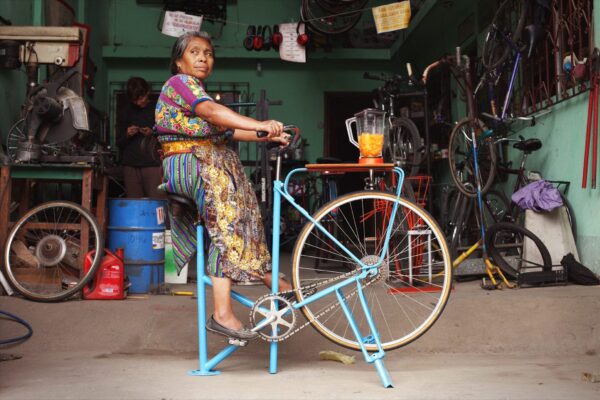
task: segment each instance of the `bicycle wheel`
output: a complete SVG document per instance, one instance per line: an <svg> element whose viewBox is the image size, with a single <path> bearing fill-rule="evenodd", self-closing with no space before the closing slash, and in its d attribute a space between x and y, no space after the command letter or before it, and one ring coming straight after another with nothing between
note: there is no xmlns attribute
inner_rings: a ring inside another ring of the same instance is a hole
<svg viewBox="0 0 600 400"><path fill-rule="evenodd" d="M493 142L489 137L479 141L480 136L486 131L486 128L480 120L472 120L467 118L458 122L451 133L449 147L449 161L451 172L451 176L458 189L468 197L477 197L477 181L479 180L481 187L481 192L485 193L489 190L493 183L496 169L496 154ZM479 175L478 180L475 175L475 168L473 152L473 130L478 141L477 146L478 154L477 161L479 169Z"/></svg>
<svg viewBox="0 0 600 400"><path fill-rule="evenodd" d="M509 217L510 203L505 194L500 191L491 189L483 197L483 214L486 226L489 226L495 223L505 221L505 218Z"/></svg>
<svg viewBox="0 0 600 400"><path fill-rule="evenodd" d="M6 142L7 154L12 162L15 162L20 142L24 142L28 139L25 131L26 127L26 119L22 118L13 124L9 130L6 138ZM56 144L41 144L41 151L44 155L48 154L57 153L60 146Z"/></svg>
<svg viewBox="0 0 600 400"><path fill-rule="evenodd" d="M345 2L338 7L335 12L322 8L320 2L316 0L302 0L301 9L301 19L315 31L324 35L332 35L344 33L352 29L359 21L364 7L368 0L360 0L349 2Z"/></svg>
<svg viewBox="0 0 600 400"><path fill-rule="evenodd" d="M389 134L389 139L386 143L384 158L395 165L401 167L405 172L407 176L412 176L418 173L421 160L421 140L418 129L412 120L406 118L397 118L392 123Z"/></svg>
<svg viewBox="0 0 600 400"><path fill-rule="evenodd" d="M104 240L100 227L92 214L75 203L60 201L45 203L32 209L16 222L9 234L6 243L4 255L4 267L6 278L17 292L29 299L44 302L63 300L80 291L93 277L100 263L104 248ZM89 250L96 250L90 268L84 271L84 258Z"/></svg>
<svg viewBox="0 0 600 400"><path fill-rule="evenodd" d="M524 24L526 15L526 0L506 0L500 6L496 12L486 35L482 50L482 64L489 70L496 68L507 59L512 50L510 42L515 44L519 41Z"/></svg>
<svg viewBox="0 0 600 400"><path fill-rule="evenodd" d="M9 157L11 161L14 161L17 151L19 142L26 141L27 137L25 133L25 118L22 118L13 124L9 130L6 138L6 142L7 152Z"/></svg>
<svg viewBox="0 0 600 400"><path fill-rule="evenodd" d="M345 195L323 206L314 216L317 223L326 220L335 212L336 238L359 259L368 264L378 261L384 244L385 232L393 207L398 206L392 228L389 246L377 275L361 282L375 324L378 328L383 347L387 350L398 348L412 342L428 330L441 314L449 296L452 270L449 252L441 230L427 212L411 202L388 193L369 191L362 191ZM303 300L302 289L312 285L321 290L359 272L357 264L336 245L316 240L318 227L313 223L308 223L300 234L292 255L292 268L293 284L298 294L298 300ZM313 302L301 309L314 328L328 339L342 346L356 350L360 347L341 308L335 295L331 294ZM369 331L366 319L358 300L356 285L352 284L344 288L344 294L360 331L364 334ZM313 259L320 250L327 258L346 265L346 272L323 271L318 275L313 268ZM377 350L375 344L371 342L365 344L369 351ZM322 225L329 231L329 225Z"/></svg>
<svg viewBox="0 0 600 400"><path fill-rule="evenodd" d="M572 233L575 243L577 242L577 224L575 214L573 210L573 208L571 204L566 197L562 192L559 192L567 213Z"/></svg>
<svg viewBox="0 0 600 400"><path fill-rule="evenodd" d="M506 274L515 279L518 274L528 269L541 269L547 271L551 270L552 266L552 262L551 257L546 247L540 239L532 232L516 224L506 222L502 222L493 225L488 228L486 232L486 247L488 253L496 265Z"/></svg>

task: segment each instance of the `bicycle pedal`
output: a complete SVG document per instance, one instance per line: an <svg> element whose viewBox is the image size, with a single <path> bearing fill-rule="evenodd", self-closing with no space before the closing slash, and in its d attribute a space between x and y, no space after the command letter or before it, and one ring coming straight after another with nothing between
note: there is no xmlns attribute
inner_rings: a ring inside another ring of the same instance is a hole
<svg viewBox="0 0 600 400"><path fill-rule="evenodd" d="M233 345L239 347L244 347L249 343L247 342L249 341L236 338L233 338L229 337L228 339L228 343L229 345Z"/></svg>

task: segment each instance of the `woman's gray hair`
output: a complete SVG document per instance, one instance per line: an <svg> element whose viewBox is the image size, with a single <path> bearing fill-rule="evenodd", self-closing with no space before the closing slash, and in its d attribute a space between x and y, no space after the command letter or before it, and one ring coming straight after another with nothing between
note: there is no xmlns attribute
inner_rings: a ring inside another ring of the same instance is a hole
<svg viewBox="0 0 600 400"><path fill-rule="evenodd" d="M211 47L214 55L214 46L210 36L207 32L203 31L191 31L193 32L188 32L178 37L172 48L171 58L170 63L170 70L173 75L178 74L178 68L176 62L183 57L185 50L193 37L194 37L203 39L207 41Z"/></svg>

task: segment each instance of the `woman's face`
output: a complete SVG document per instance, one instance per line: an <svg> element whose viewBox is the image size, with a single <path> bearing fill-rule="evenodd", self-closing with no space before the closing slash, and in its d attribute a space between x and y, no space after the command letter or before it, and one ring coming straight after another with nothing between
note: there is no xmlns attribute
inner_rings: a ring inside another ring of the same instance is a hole
<svg viewBox="0 0 600 400"><path fill-rule="evenodd" d="M214 62L213 53L213 49L207 40L199 37L192 37L185 50L183 55L176 63L179 68L179 72L182 73L193 76L202 80L206 79L211 74Z"/></svg>

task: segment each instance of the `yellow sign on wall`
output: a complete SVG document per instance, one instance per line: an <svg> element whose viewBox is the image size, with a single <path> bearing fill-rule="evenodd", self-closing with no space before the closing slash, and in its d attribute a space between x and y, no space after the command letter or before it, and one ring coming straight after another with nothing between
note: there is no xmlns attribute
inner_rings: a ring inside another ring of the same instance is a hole
<svg viewBox="0 0 600 400"><path fill-rule="evenodd" d="M410 1L402 1L399 2L373 8L372 10L377 32L378 34L407 28L409 24L411 16Z"/></svg>

